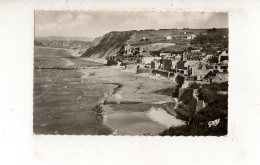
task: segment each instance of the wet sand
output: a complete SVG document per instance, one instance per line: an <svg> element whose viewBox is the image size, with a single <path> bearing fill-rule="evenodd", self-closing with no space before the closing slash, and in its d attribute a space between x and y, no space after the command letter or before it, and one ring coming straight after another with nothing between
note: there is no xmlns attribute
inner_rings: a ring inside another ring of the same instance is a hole
<svg viewBox="0 0 260 165"><path fill-rule="evenodd" d="M104 123L106 125L113 130L113 135L158 135L159 133L172 126L178 126L186 123L180 120L175 118L173 110L175 103L174 99L169 96L153 93L156 91L163 88L168 88L174 86L174 82L164 79L156 79L150 78L129 72L125 72L124 70L112 67L102 67L104 68L90 70L90 69L80 71L86 74L86 72L91 72L96 75L90 78L97 81L107 81L111 84L120 85L120 87L113 93L105 98L104 103L102 107L103 111Z"/></svg>

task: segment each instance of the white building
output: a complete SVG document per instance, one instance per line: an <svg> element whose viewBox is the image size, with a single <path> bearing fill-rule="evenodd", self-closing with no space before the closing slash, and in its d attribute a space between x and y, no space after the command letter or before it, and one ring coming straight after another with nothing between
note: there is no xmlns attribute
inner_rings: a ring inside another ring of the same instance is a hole
<svg viewBox="0 0 260 165"><path fill-rule="evenodd" d="M172 40L172 37L170 36L166 36L167 41L168 40Z"/></svg>
<svg viewBox="0 0 260 165"><path fill-rule="evenodd" d="M197 36L193 34L192 35L188 35L187 38L188 39L190 40L195 38Z"/></svg>
<svg viewBox="0 0 260 165"><path fill-rule="evenodd" d="M179 54L175 56L175 60L177 61L181 61L182 60L182 56Z"/></svg>
<svg viewBox="0 0 260 165"><path fill-rule="evenodd" d="M133 46L129 45L126 45L125 48L125 54L127 55L132 54L133 50Z"/></svg>

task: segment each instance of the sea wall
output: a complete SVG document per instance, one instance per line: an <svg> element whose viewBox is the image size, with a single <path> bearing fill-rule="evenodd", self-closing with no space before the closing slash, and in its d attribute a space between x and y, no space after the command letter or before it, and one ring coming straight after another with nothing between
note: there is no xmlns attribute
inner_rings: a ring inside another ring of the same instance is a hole
<svg viewBox="0 0 260 165"><path fill-rule="evenodd" d="M154 70L147 68L138 68L137 70L137 74L140 73L147 73L152 74L152 71Z"/></svg>
<svg viewBox="0 0 260 165"><path fill-rule="evenodd" d="M111 60L107 60L107 65L106 63L107 66L118 65L118 62L116 61Z"/></svg>

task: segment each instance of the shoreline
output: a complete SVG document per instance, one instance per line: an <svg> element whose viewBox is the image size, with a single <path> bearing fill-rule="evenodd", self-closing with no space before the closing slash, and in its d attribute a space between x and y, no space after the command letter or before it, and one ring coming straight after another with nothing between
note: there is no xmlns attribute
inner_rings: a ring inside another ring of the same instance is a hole
<svg viewBox="0 0 260 165"><path fill-rule="evenodd" d="M157 135L165 130L169 127L169 124L177 125L182 121L175 118L175 114L170 111L174 105L174 99L168 96L154 93L155 90L171 87L175 85L174 83L166 79L156 79L126 71L121 68L98 65L105 59L81 58L65 58L61 55L61 60L65 62L67 66L73 63L76 65L82 65L82 68L73 68L67 72L63 76L66 80L61 82L59 83L70 96L64 96L60 94L56 97L54 93L52 94L57 100L53 98L49 101L55 100L54 101L62 103L63 109L60 108L54 111L66 111L66 113L81 114L77 117L86 116L80 119L80 122L75 121L74 126L80 125L80 129L85 130L90 133L100 135L106 134L115 135ZM66 102L60 102L63 99L69 99L73 101L75 99L77 103L71 103L71 106L75 106L79 111L74 112L68 107L66 107ZM42 124L36 127L40 130L51 129L52 125L56 122L60 122L58 118L55 122L43 127ZM80 133L75 130L63 130L59 128L59 134L75 132ZM69 57L74 57L68 49L61 49L67 52L60 52L69 55ZM67 120L61 121L68 125L70 120L75 120L68 116ZM87 125L82 123L95 123L95 126ZM92 66L91 61L95 61L94 66L88 67L89 63ZM63 83L67 83L71 85L64 87ZM51 114L54 116L61 117L57 114ZM73 83L71 83L66 79L71 79ZM72 74L67 77L66 76L67 73ZM51 48L45 47L43 49L49 49ZM47 103L45 107L49 107ZM76 83L77 85L72 85Z"/></svg>
<svg viewBox="0 0 260 165"><path fill-rule="evenodd" d="M69 50L71 49L65 48L61 48L49 47L39 46L35 46L33 47L40 48L52 49L61 50Z"/></svg>
<svg viewBox="0 0 260 165"><path fill-rule="evenodd" d="M168 80L164 79L156 79L150 78L129 72L125 72L118 68L108 67L98 67L98 69L89 69L79 70L80 72L88 75L92 72L94 72L95 76L88 76L84 78L87 82L87 79L92 78L92 80L104 82L102 84L110 85L104 93L98 104L102 107L102 111L101 115L103 116L104 124L111 129L114 130L112 135L145 135L143 134L157 135L168 128L170 122L173 126L177 126L185 121L180 120L176 118L176 113L171 111L175 105L175 100L169 96L154 93L154 90L162 89L170 86L174 86L175 84ZM166 119L166 121L161 120L160 117ZM138 124L139 126L135 128Z"/></svg>
<svg viewBox="0 0 260 165"><path fill-rule="evenodd" d="M100 58L84 57L82 57L78 56L83 60L88 61L95 62L103 64L106 64L107 62L107 60Z"/></svg>

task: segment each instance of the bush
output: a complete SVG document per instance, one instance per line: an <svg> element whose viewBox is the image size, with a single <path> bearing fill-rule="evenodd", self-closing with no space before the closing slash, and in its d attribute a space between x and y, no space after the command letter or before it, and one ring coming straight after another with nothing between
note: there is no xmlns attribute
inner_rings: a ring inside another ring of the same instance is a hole
<svg viewBox="0 0 260 165"><path fill-rule="evenodd" d="M204 84L203 83L202 88L199 89L199 99L203 100L208 103L210 103L216 100L217 98L218 100L219 95L216 93L219 91L228 91L228 82L224 82L219 84L217 83L208 84Z"/></svg>
<svg viewBox="0 0 260 165"><path fill-rule="evenodd" d="M198 96L200 100L204 100L205 102L209 103L215 100L216 98L216 92L213 91L208 88L203 88L199 90L199 94Z"/></svg>
<svg viewBox="0 0 260 165"><path fill-rule="evenodd" d="M226 48L228 47L228 37L224 38L223 35L218 35L219 34L215 35L200 35L196 36L193 40L191 40L190 44L194 45L198 44L200 45L204 45L208 43L211 43L213 45L220 45ZM207 49L205 46L204 49Z"/></svg>
<svg viewBox="0 0 260 165"><path fill-rule="evenodd" d="M191 82L189 85L190 88L195 89L199 89L199 86L200 88L201 84L195 82Z"/></svg>
<svg viewBox="0 0 260 165"><path fill-rule="evenodd" d="M199 112L190 118L189 123L189 124L177 127L172 127L159 134L162 136L207 136L211 135L218 136L222 136L227 134L227 117L228 113L227 106L228 104L226 95L223 95L218 98L218 100L211 103L206 107L204 108ZM217 120L215 119L220 119L220 123L216 126L210 127L209 129L208 125L209 120L210 121Z"/></svg>
<svg viewBox="0 0 260 165"><path fill-rule="evenodd" d="M178 84L174 90L172 94L172 97L178 98L179 94L179 87L180 89L182 85L180 84Z"/></svg>

